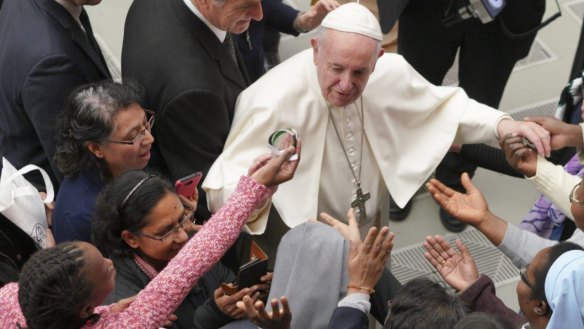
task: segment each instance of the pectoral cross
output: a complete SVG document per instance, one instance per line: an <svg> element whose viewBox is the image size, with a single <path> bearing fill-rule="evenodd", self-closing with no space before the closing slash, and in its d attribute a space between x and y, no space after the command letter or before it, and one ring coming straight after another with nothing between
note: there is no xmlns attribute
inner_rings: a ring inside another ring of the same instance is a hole
<svg viewBox="0 0 584 329"><path fill-rule="evenodd" d="M367 215L366 211L365 202L370 199L370 193L363 194L361 187L359 187L356 191L357 196L355 200L351 202L351 207L355 208L356 207L360 208L359 209L359 222L363 222L367 219Z"/></svg>

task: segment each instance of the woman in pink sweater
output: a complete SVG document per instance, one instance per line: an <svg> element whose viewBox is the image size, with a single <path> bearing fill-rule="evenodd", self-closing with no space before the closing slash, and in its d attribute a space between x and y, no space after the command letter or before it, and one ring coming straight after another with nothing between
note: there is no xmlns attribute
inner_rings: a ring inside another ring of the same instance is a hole
<svg viewBox="0 0 584 329"><path fill-rule="evenodd" d="M221 208L148 285L126 309L117 305L100 306L114 286L115 271L110 260L103 257L96 248L89 244L80 242L69 243L41 251L34 255L24 267L18 284L9 284L0 289L0 328L157 328L162 326L202 275L215 264L236 239L249 215L259 206L271 187L275 186L292 178L299 162L286 160L295 152L291 146L281 155L258 163L250 168L249 175L242 177L236 190L225 206ZM132 190L140 188L140 182Z"/></svg>

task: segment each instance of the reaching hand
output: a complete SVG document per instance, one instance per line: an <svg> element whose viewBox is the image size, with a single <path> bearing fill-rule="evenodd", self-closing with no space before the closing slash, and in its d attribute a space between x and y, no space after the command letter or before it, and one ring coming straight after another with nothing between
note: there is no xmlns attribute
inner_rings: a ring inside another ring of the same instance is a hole
<svg viewBox="0 0 584 329"><path fill-rule="evenodd" d="M300 161L301 145L301 141L299 138L296 149L291 146L284 150L284 152L280 155L263 158L259 161L253 164L248 171L253 179L269 188L275 186L292 179ZM287 159L296 151L298 155L298 159L291 161Z"/></svg>
<svg viewBox="0 0 584 329"><path fill-rule="evenodd" d="M537 171L537 154L531 147L527 146L522 137L515 134L504 135L500 142L501 147L510 166L517 171L528 177L534 176Z"/></svg>
<svg viewBox="0 0 584 329"><path fill-rule="evenodd" d="M467 173L463 173L461 177L461 181L467 192L463 194L452 189L446 186L436 179L431 179L426 185L432 196L437 203L450 214L461 221L476 227L486 221L490 213L488 205L483 195L471 182Z"/></svg>
<svg viewBox="0 0 584 329"><path fill-rule="evenodd" d="M299 15L295 22L294 21L294 26L298 31L307 32L319 26L326 15L331 11L340 6L340 4L334 0L319 0L307 11Z"/></svg>
<svg viewBox="0 0 584 329"><path fill-rule="evenodd" d="M348 293L363 292L372 293L374 287L380 279L393 247L393 240L394 234L390 232L388 227L383 227L379 230L373 226L369 231L365 239L362 243L360 239L356 240L351 240L348 265L349 285L349 289ZM353 215L352 221L356 222Z"/></svg>
<svg viewBox="0 0 584 329"><path fill-rule="evenodd" d="M336 230L347 240L356 241L360 241L360 233L357 222L355 218L353 209L351 207L347 213L348 219L348 225L336 219L330 215L324 212L320 214L320 218L327 224L334 228Z"/></svg>
<svg viewBox="0 0 584 329"><path fill-rule="evenodd" d="M272 312L267 312L262 301L255 301L248 297L250 296L245 296L242 301L237 302L237 307L245 312L252 323L261 328L266 329L290 329L290 325L292 316L286 296L281 297L280 301L282 305L280 310L279 301L275 298L271 300Z"/></svg>
<svg viewBox="0 0 584 329"><path fill-rule="evenodd" d="M460 253L456 252L442 236L437 235L433 237L429 235L423 245L427 251L424 256L436 269L446 283L458 291L463 291L476 281L479 276L474 260L467 249L460 240L455 240Z"/></svg>
<svg viewBox="0 0 584 329"><path fill-rule="evenodd" d="M232 295L227 295L223 289L220 287L215 290L214 295L214 299L217 306L223 313L235 319L243 319L246 315L245 311L237 307L237 303L243 299L244 297L248 297L255 302L259 296L259 293L256 288L245 288L237 292Z"/></svg>
<svg viewBox="0 0 584 329"><path fill-rule="evenodd" d="M568 146L581 148L583 146L582 130L580 126L566 123L552 116L545 116L541 117L527 117L523 120L530 122L535 122L551 133L551 146L552 150L557 150Z"/></svg>
<svg viewBox="0 0 584 329"><path fill-rule="evenodd" d="M535 147L540 155L546 157L550 157L551 147L550 142L551 140L550 133L540 125L532 122L524 122L507 119L503 119L498 123L497 129L499 136L505 136L509 134L513 134L527 138Z"/></svg>

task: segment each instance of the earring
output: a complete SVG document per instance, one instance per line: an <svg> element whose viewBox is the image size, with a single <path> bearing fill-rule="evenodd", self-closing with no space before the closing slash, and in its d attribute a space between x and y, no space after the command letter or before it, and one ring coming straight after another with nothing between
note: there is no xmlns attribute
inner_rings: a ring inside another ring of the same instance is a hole
<svg viewBox="0 0 584 329"><path fill-rule="evenodd" d="M545 311L538 307L534 308L534 313L537 315L544 315L545 313Z"/></svg>

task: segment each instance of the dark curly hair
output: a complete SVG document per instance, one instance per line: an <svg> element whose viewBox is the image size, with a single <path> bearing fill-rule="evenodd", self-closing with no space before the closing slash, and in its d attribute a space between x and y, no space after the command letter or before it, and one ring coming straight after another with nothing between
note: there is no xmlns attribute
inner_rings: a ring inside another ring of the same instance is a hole
<svg viewBox="0 0 584 329"><path fill-rule="evenodd" d="M80 317L81 308L91 296L92 288L85 279L82 272L85 265L83 249L75 242L67 242L51 248L41 250L34 254L23 267L20 275L19 284L18 300L29 329L55 329L80 328L85 320Z"/></svg>
<svg viewBox="0 0 584 329"><path fill-rule="evenodd" d="M91 231L93 243L105 257L131 257L134 252L125 242L121 236L122 231L137 232L148 224L143 220L158 202L168 193L174 193L174 188L167 179L140 170L131 170L118 177L108 184L98 197L96 203L93 216Z"/></svg>
<svg viewBox="0 0 584 329"><path fill-rule="evenodd" d="M81 86L75 89L67 99L63 110L57 122L56 150L54 161L61 172L67 176L74 176L83 170L94 168L100 168L105 178L110 176L105 165L86 148L85 143L92 142L100 144L105 142L113 132L114 128L113 117L120 111L135 103L141 104L143 97L143 90L133 81L121 83L106 80Z"/></svg>

